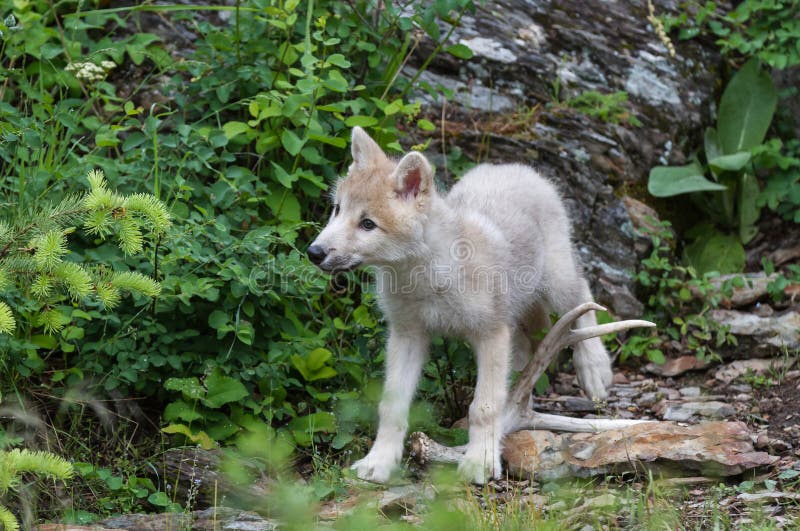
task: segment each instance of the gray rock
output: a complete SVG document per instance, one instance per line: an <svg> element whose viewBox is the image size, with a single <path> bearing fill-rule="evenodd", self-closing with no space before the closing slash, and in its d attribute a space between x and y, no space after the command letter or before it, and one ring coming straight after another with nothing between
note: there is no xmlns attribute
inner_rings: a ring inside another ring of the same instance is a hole
<svg viewBox="0 0 800 531"><path fill-rule="evenodd" d="M679 389L679 393L684 397L690 398L699 397L701 393L700 387L692 386L690 387L686 387Z"/></svg>
<svg viewBox="0 0 800 531"><path fill-rule="evenodd" d="M733 416L736 413L734 408L726 403L715 401L704 401L701 402L668 403L661 413L662 419L670 421L686 421L695 416L719 419Z"/></svg>
<svg viewBox="0 0 800 531"><path fill-rule="evenodd" d="M779 315L774 315L763 317L754 314L731 310L716 309L709 313L710 319L722 325L730 327L730 332L736 335L751 336L757 339L760 343L764 343L781 348L796 349L800 348L800 312L791 310Z"/></svg>
<svg viewBox="0 0 800 531"><path fill-rule="evenodd" d="M594 401L586 398L576 397L569 397L563 402L566 410L576 412L595 412L598 408Z"/></svg>
<svg viewBox="0 0 800 531"><path fill-rule="evenodd" d="M579 256L589 275L596 298L622 317L640 316L643 307L634 294L634 275L645 247L638 237L629 213L615 191L620 187L642 187L651 167L660 163L681 164L688 158L687 147L692 147L710 121L720 61L713 43L676 40L677 55L673 59L646 22L647 3L596 0L490 0L478 6L477 13L465 15L450 37L450 44L464 43L474 51L474 58L465 62L440 53L420 79L450 87L456 93L445 109L445 148L459 147L470 158L498 162L525 162L533 165L558 184L572 213ZM642 123L640 128L595 119L563 103L592 89L604 93L628 91L628 112ZM410 77L434 49L434 42L423 40L405 73ZM437 120L442 114L442 103L416 90L426 113ZM678 13L678 0L665 0L656 7L660 14ZM430 154L441 153L441 130L429 134ZM409 138L408 143L418 143L421 138ZM448 185L452 176L442 175ZM537 109L527 116L524 109Z"/></svg>

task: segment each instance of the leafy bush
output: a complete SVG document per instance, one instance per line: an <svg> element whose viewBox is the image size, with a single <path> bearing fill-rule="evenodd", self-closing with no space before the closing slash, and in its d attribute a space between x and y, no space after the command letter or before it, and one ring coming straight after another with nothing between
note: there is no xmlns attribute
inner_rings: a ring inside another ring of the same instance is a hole
<svg viewBox="0 0 800 531"><path fill-rule="evenodd" d="M651 170L648 185L650 193L658 197L667 197L693 192L693 197L713 221L728 229L735 229L739 234L735 236L719 232L707 222L693 229L691 236L695 240L685 247L685 260L699 272L717 271L725 273L742 271L745 259L743 246L757 234L756 224L761 210L758 205L759 187L755 176L757 155L765 150L763 143L777 105L777 96L771 78L759 68L757 60L752 59L738 71L728 84L721 98L716 128L709 127L705 134L705 166L698 160L681 167L657 166ZM706 172L711 176L710 180L705 177Z"/></svg>
<svg viewBox="0 0 800 531"><path fill-rule="evenodd" d="M147 398L149 407L163 408L167 434L206 445L240 440L256 434L300 445L330 444L338 449L352 441L363 415L356 404L381 367L383 327L373 317L370 287L352 274L348 293L330 295L327 278L308 263L300 247L317 228L300 220L324 218L326 188L345 169L349 131L354 125L367 126L388 151L400 151L399 128L413 126L420 106L406 99L412 84L398 75L416 43L411 28L421 28L437 41L435 50L465 57L465 46L445 47L446 36L473 3L463 0L400 7L356 3L250 0L229 8L229 23L216 25L218 8L172 6L173 18L192 20L199 35L194 52L176 61L157 36L137 31L136 14L170 7L150 5L84 11L69 2L52 11L48 2L29 2L6 19L4 61L25 67L10 71L1 97L0 164L10 179L0 187L0 202L38 208L45 201L68 194L77 173L88 164L101 168L114 188L133 196L145 190L167 204L175 229L144 252L147 260L132 258L116 245L92 245L95 234L71 244L72 256L84 263L107 264L106 271L128 267L158 278L162 292L149 308L119 305L111 312L60 305L62 331L37 329L29 358L15 362L23 377L38 378L46 368L57 372L47 383L57 395L66 387L88 381L95 392ZM123 81L133 69L143 81L129 90ZM30 302L25 292L13 299L20 308Z"/></svg>
<svg viewBox="0 0 800 531"><path fill-rule="evenodd" d="M726 327L719 325L706 317L707 312L718 305L720 296L730 293L735 281L726 284L721 293L710 284L710 275L699 277L694 268L678 264L673 254L675 235L669 222L663 222L654 230L646 230L652 241L652 250L650 256L642 261L642 267L636 276L639 296L645 304L645 318L657 323L657 332L643 335L636 333L619 346L620 362L632 357L644 357L656 363L664 363L667 352L693 352L700 359L712 359L718 356L718 349L736 344L736 339Z"/></svg>
<svg viewBox="0 0 800 531"><path fill-rule="evenodd" d="M800 196L796 184L800 178L800 155L792 113L778 104L776 120L772 120L779 99L797 96L797 87L789 87L776 94L770 74L759 70L758 63L778 71L800 64L800 26L796 23L800 7L792 0L745 0L732 7L712 1L688 7L676 16L663 17L666 30L679 29L679 38L688 39L711 33L730 64L745 63L727 85L720 104L717 129L705 135L705 162L696 160L684 167L656 167L650 174L650 190L655 195L664 197L690 192L708 215L707 220L686 235L691 240L684 253L686 262L695 266L700 272L712 270L727 272L741 271L744 262L742 246L755 236L761 207L766 206L788 219L800 222ZM715 230L710 223L738 233L738 237ZM776 136L764 143L767 131L771 126ZM758 177L765 181L762 191Z"/></svg>

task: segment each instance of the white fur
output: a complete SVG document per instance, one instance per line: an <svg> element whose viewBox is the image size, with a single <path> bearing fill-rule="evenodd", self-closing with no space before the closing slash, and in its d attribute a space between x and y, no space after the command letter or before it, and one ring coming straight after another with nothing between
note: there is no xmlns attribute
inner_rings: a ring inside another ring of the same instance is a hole
<svg viewBox="0 0 800 531"><path fill-rule="evenodd" d="M569 218L555 187L531 168L523 165L479 165L465 175L444 197L435 191L428 162L419 154L409 154L399 163L386 166L379 148L361 129L353 130L354 172L374 171L376 179L391 179L393 193L374 201L354 200L355 194L340 184L334 198L340 209L314 243L330 251L321 268L347 268L360 264L375 265L378 301L390 325L384 393L379 410L380 421L376 440L368 455L353 466L361 478L385 483L401 459L409 409L427 352L430 333L466 338L475 350L479 374L469 414L469 443L460 470L472 482L481 483L501 473L500 454L510 366L520 370L527 362L531 349L529 333L544 325L550 313L560 314L593 298L572 250ZM598 337L576 345L573 359L581 386L591 397L604 398L612 376L609 357ZM388 210L393 217L373 231L354 230L361 217ZM597 324L592 312L577 322L579 328ZM392 174L384 176L379 169L389 167ZM415 188L416 176L422 177L419 189Z"/></svg>

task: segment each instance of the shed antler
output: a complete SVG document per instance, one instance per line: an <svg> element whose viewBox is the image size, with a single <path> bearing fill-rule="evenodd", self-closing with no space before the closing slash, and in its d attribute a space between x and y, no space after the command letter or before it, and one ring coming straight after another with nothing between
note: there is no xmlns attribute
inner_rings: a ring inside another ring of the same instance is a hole
<svg viewBox="0 0 800 531"><path fill-rule="evenodd" d="M587 339L639 327L656 327L654 323L642 320L629 320L610 323L578 329L571 328L575 321L589 311L602 311L606 309L592 301L582 304L562 316L550 330L541 342L509 394L509 410L504 423L506 433L527 429L540 429L573 432L595 432L621 428L649 421L641 420L609 419L586 419L539 413L529 407L530 396L536 383L557 354L564 348ZM412 454L420 464L432 461L437 462L456 463L460 461L465 447L448 447L437 443L421 432L414 432L410 438Z"/></svg>

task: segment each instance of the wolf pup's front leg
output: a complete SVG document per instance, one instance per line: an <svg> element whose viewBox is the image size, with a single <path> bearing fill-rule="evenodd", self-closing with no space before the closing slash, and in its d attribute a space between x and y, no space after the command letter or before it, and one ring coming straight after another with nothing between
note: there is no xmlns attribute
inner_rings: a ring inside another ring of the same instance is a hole
<svg viewBox="0 0 800 531"><path fill-rule="evenodd" d="M477 358L478 372L474 398L469 409L469 440L463 460L459 466L460 473L468 480L478 484L484 484L490 479L499 477L501 472L501 441L504 434L504 417L506 401L508 393L508 379L510 367L511 347L511 333L509 327L502 324L491 330L483 330L471 341Z"/></svg>
<svg viewBox="0 0 800 531"><path fill-rule="evenodd" d="M386 372L383 393L379 408L379 426L374 444L366 456L352 465L359 478L382 483L386 483L402 458L405 436L408 426L408 413L427 353L429 340L427 334L422 330L400 330L392 328L389 334L386 357Z"/></svg>

